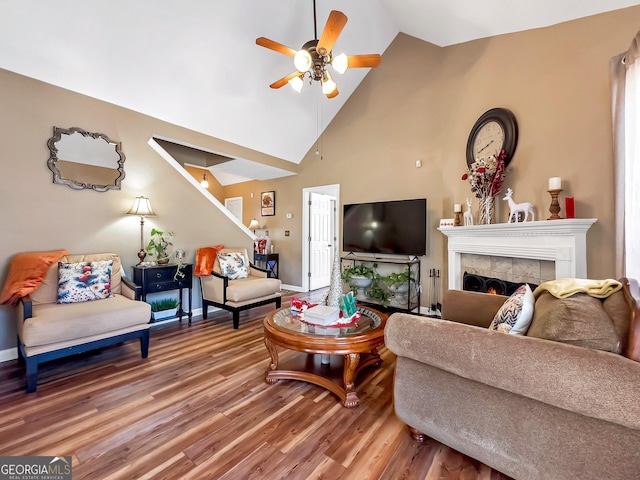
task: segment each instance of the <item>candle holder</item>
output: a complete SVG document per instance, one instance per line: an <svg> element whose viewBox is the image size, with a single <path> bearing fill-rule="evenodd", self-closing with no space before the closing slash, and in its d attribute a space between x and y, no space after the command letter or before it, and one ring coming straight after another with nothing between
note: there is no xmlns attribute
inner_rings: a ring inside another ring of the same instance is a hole
<svg viewBox="0 0 640 480"><path fill-rule="evenodd" d="M551 220L562 219L559 215L561 208L558 199L559 193L562 192L562 189L554 189L552 190L548 190L551 196L551 204L549 208L551 215L547 220Z"/></svg>
<svg viewBox="0 0 640 480"><path fill-rule="evenodd" d="M454 222L454 226L461 226L461 212L454 212L455 216Z"/></svg>

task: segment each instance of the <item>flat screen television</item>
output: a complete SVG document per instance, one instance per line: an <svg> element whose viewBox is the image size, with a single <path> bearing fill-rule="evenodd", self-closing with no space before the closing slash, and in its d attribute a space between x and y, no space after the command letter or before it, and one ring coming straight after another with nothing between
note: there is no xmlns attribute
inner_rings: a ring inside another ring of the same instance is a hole
<svg viewBox="0 0 640 480"><path fill-rule="evenodd" d="M427 199L417 199L350 204L343 205L343 252L420 256L426 254Z"/></svg>

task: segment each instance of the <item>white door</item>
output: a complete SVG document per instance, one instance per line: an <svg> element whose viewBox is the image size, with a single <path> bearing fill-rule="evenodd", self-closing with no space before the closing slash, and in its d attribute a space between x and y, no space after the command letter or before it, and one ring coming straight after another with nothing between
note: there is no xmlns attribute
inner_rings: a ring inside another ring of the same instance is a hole
<svg viewBox="0 0 640 480"><path fill-rule="evenodd" d="M335 197L319 193L311 192L309 206L309 264L310 268L309 283L310 291L330 285L332 261L335 244L334 220L336 201Z"/></svg>
<svg viewBox="0 0 640 480"><path fill-rule="evenodd" d="M242 197L235 197L231 198L225 198L225 206L242 224L242 216L243 204Z"/></svg>

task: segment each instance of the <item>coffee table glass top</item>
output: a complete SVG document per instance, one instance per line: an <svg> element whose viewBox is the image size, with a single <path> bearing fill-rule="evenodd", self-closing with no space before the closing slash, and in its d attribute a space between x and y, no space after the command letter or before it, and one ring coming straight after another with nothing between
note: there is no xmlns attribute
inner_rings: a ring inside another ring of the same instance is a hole
<svg viewBox="0 0 640 480"><path fill-rule="evenodd" d="M313 335L341 337L345 337L357 335L369 332L379 327L383 323L380 314L364 307L358 307L361 316L356 325L328 327L321 327L302 322L298 315L291 313L290 308L284 308L273 315L273 323L279 327L298 333Z"/></svg>

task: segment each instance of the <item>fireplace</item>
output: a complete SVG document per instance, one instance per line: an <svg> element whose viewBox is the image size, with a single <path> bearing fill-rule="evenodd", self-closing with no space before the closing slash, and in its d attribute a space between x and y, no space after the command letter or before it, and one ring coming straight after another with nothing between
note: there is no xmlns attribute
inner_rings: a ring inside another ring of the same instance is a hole
<svg viewBox="0 0 640 480"><path fill-rule="evenodd" d="M489 277L464 271L463 280L462 284L463 290L492 294L510 296L522 285L526 282L513 282L494 277ZM527 282L532 290L534 290L538 285Z"/></svg>
<svg viewBox="0 0 640 480"><path fill-rule="evenodd" d="M528 270L532 261L542 262L540 267L534 267L546 273L538 278L511 278L506 280L517 282L537 283L558 278L587 278L587 255L586 240L587 232L597 219L562 219L550 221L540 221L438 228L448 239L448 289L462 289L463 275L465 271L485 276L505 279L504 275L485 271L487 265L497 266L499 270L503 268L504 260L508 260L514 265ZM477 271L472 271L464 266L464 255L473 255Z"/></svg>

